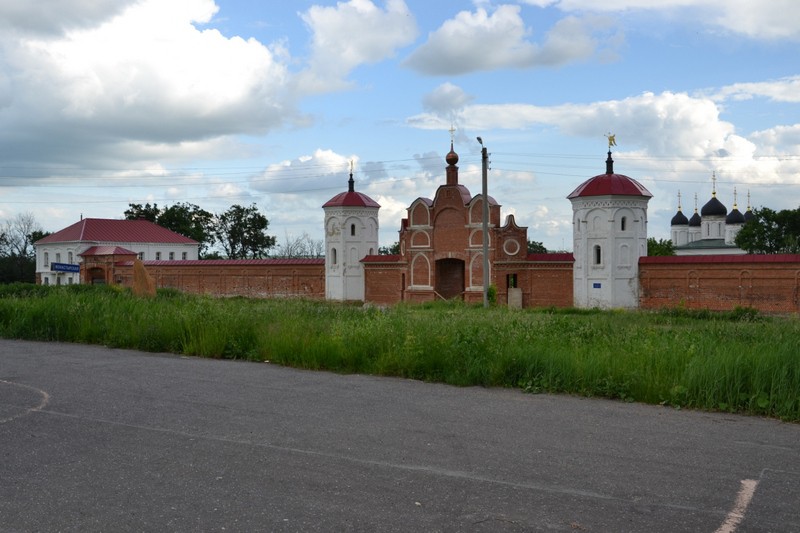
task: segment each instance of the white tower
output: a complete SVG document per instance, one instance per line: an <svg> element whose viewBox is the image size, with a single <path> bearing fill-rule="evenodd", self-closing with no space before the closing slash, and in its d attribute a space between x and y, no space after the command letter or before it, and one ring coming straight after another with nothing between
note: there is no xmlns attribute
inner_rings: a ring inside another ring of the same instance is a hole
<svg viewBox="0 0 800 533"><path fill-rule="evenodd" d="M378 213L381 206L368 196L354 191L353 166L351 162L348 190L335 196L323 205L325 216L325 245L326 249L325 264L326 286L326 299L345 301L363 301L365 293L364 279L364 270L361 261L365 256L378 254Z"/></svg>
<svg viewBox="0 0 800 533"><path fill-rule="evenodd" d="M637 308L639 292L638 267L639 257L647 256L647 205L652 195L646 188L632 178L614 173L611 153L609 149L605 173L589 179L573 191L567 198L571 201L573 209L573 233L574 259L573 278L574 306L582 308Z"/></svg>

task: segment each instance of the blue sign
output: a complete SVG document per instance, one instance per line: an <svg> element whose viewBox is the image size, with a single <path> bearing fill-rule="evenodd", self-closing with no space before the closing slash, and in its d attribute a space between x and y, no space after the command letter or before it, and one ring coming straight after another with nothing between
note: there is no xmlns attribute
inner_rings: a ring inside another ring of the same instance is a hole
<svg viewBox="0 0 800 533"><path fill-rule="evenodd" d="M598 289L602 288L601 287L601 283L593 283L593 288Z"/></svg>
<svg viewBox="0 0 800 533"><path fill-rule="evenodd" d="M76 264L55 263L51 263L51 271L59 272L63 272L80 273L80 265Z"/></svg>

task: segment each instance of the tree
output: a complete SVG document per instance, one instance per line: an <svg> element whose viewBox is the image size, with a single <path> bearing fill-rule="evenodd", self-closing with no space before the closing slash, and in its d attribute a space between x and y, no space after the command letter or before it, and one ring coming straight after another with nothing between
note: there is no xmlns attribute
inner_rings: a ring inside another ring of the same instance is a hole
<svg viewBox="0 0 800 533"><path fill-rule="evenodd" d="M216 216L216 224L214 231L217 241L229 259L264 258L267 254L269 249L275 245L276 237L267 235L268 221L266 217L259 212L256 204L250 206L246 208L240 205L233 205L225 212Z"/></svg>
<svg viewBox="0 0 800 533"><path fill-rule="evenodd" d="M305 231L301 236L295 237L291 237L286 232L284 244L278 246L278 251L274 256L285 258L319 258L324 257L325 248L324 241L311 238Z"/></svg>
<svg viewBox="0 0 800 533"><path fill-rule="evenodd" d="M163 210L157 218L157 223L161 226L192 239L200 243L200 255L203 256L208 248L214 244L214 234L213 229L214 215L191 203L177 203Z"/></svg>
<svg viewBox="0 0 800 533"><path fill-rule="evenodd" d="M735 244L748 253L757 254L800 253L800 209L775 211L767 208L753 210L754 217L745 223L736 236Z"/></svg>
<svg viewBox="0 0 800 533"><path fill-rule="evenodd" d="M400 242L396 242L389 246L383 246L379 247L378 251L379 255L400 255Z"/></svg>
<svg viewBox="0 0 800 533"><path fill-rule="evenodd" d="M675 256L675 247L673 243L670 239L661 239L657 240L653 237L647 238L647 256Z"/></svg>
<svg viewBox="0 0 800 533"><path fill-rule="evenodd" d="M0 235L0 282L26 282L33 283L35 279L36 261L33 243L47 235L43 231L32 213L21 213L4 222Z"/></svg>
<svg viewBox="0 0 800 533"><path fill-rule="evenodd" d="M548 253L548 251L542 242L528 240L527 245L527 253L532 254L541 254Z"/></svg>
<svg viewBox="0 0 800 533"><path fill-rule="evenodd" d="M161 211L155 203L152 206L148 203L143 206L140 204L134 204L130 203L128 209L124 211L124 215L127 220L145 219L156 224Z"/></svg>
<svg viewBox="0 0 800 533"><path fill-rule="evenodd" d="M151 206L148 202L143 206L139 204L129 204L129 208L124 213L126 219L131 220L143 219L157 224L165 228L197 241L200 245L200 255L203 256L208 248L214 244L214 235L213 228L214 215L191 203L178 203L164 209L159 209L156 203Z"/></svg>

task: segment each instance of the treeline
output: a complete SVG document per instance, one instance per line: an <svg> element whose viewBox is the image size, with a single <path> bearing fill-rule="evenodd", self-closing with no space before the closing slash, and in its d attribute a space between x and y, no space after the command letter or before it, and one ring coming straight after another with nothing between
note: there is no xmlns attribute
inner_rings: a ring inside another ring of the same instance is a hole
<svg viewBox="0 0 800 533"><path fill-rule="evenodd" d="M205 259L257 259L269 257L291 258L308 257L324 257L324 241L314 240L305 231L300 237L293 237L286 234L284 242L279 244L276 237L267 233L269 222L266 216L260 212L255 203L248 206L234 205L223 212L214 214L194 204L188 203L178 203L165 208L159 208L157 204L130 204L124 215L126 219L145 219L197 241L200 246L200 258Z"/></svg>

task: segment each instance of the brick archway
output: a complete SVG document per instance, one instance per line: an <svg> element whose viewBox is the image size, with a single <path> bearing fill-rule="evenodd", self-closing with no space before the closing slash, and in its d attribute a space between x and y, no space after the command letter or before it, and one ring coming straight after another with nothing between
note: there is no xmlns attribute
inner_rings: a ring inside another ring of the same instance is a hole
<svg viewBox="0 0 800 533"><path fill-rule="evenodd" d="M104 269L99 267L95 267L87 270L87 276L89 284L106 284L106 273Z"/></svg>
<svg viewBox="0 0 800 533"><path fill-rule="evenodd" d="M445 299L463 298L465 283L465 264L464 260L448 258L449 259L441 259L436 261L436 282L435 291Z"/></svg>

